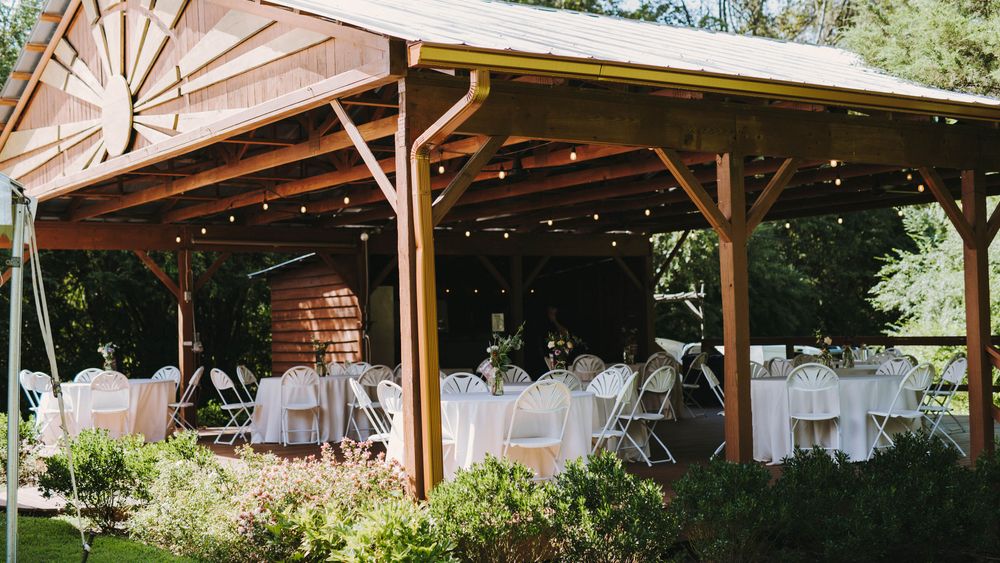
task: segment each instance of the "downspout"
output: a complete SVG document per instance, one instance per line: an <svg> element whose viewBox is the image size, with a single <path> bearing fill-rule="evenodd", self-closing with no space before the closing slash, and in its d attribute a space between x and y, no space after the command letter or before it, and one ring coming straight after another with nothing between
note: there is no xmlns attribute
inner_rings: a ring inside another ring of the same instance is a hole
<svg viewBox="0 0 1000 563"><path fill-rule="evenodd" d="M421 425L425 495L443 478L443 464L440 400L435 270L430 168L431 152L482 106L490 91L490 75L488 70L475 69L470 72L470 83L467 93L416 139L411 150L410 159L412 186L412 205L415 246L417 329L421 402Z"/></svg>

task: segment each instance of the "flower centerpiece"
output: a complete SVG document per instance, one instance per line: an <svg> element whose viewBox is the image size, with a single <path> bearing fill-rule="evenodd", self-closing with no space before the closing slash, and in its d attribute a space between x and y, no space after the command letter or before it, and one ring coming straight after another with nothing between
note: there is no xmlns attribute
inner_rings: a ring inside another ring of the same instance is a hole
<svg viewBox="0 0 1000 563"><path fill-rule="evenodd" d="M842 355L842 364L844 368L855 368L855 352L851 345L845 345Z"/></svg>
<svg viewBox="0 0 1000 563"><path fill-rule="evenodd" d="M828 367L833 367L834 361L833 357L829 349L833 342L831 337L827 336L822 336L817 339L817 347L819 347L821 351L818 358L819 362Z"/></svg>
<svg viewBox="0 0 1000 563"><path fill-rule="evenodd" d="M504 374L510 363L510 352L522 349L523 343L522 337L524 325L522 324L513 335L507 336L494 332L491 343L487 348L488 357L491 368L488 380L490 391L493 395L503 395L504 389Z"/></svg>
<svg viewBox="0 0 1000 563"><path fill-rule="evenodd" d="M314 369L320 377L327 375L326 364L325 360L327 349L334 342L330 341L321 341L314 337L312 340L312 344L314 356Z"/></svg>
<svg viewBox="0 0 1000 563"><path fill-rule="evenodd" d="M117 365L115 357L115 353L118 347L114 344L109 342L100 345L97 351L103 357L103 369L107 371L117 371Z"/></svg>
<svg viewBox="0 0 1000 563"><path fill-rule="evenodd" d="M576 352L581 342L577 337L567 333L549 332L546 344L551 367L554 369L566 369L569 362L572 357Z"/></svg>

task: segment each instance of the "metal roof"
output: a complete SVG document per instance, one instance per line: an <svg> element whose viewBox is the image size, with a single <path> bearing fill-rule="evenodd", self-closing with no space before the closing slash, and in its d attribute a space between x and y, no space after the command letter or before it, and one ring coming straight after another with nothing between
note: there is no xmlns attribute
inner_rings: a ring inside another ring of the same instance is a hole
<svg viewBox="0 0 1000 563"><path fill-rule="evenodd" d="M476 49L645 66L710 75L777 82L912 98L1000 108L1000 100L928 87L889 75L865 65L858 55L842 49L738 35L563 10L486 0L272 0L276 4L307 12L408 42L460 46Z"/></svg>
<svg viewBox="0 0 1000 563"><path fill-rule="evenodd" d="M44 44L49 44L59 25L58 23L40 19L35 25L28 37L27 43ZM23 49L12 68L12 72L22 72L32 74L41 60L43 53ZM0 91L0 97L8 99L18 99L23 93L27 85L27 80L14 79L12 74L6 81ZM42 12L52 14L63 14L69 5L71 0L49 0L45 5ZM6 123L9 119L14 110L13 106L0 105L0 123Z"/></svg>

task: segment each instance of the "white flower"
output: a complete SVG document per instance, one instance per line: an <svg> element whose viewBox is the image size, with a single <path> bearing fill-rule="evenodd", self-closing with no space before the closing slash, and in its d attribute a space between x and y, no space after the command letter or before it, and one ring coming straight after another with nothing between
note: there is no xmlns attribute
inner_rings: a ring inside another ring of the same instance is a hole
<svg viewBox="0 0 1000 563"><path fill-rule="evenodd" d="M573 345L571 341L568 341L566 346L568 350L573 348Z"/></svg>
<svg viewBox="0 0 1000 563"><path fill-rule="evenodd" d="M555 342L551 341L549 341L548 344L548 348L550 348L550 349L555 347Z"/></svg>

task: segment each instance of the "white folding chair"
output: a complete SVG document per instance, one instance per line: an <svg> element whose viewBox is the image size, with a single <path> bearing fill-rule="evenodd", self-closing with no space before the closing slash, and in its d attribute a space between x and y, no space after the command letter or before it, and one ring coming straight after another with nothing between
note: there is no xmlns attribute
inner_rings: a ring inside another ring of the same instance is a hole
<svg viewBox="0 0 1000 563"><path fill-rule="evenodd" d="M665 411L669 411L672 420L676 421L677 417L670 399L677 380L677 371L671 366L664 366L654 371L644 382L632 409L629 414L619 414L619 420L625 420L623 431L624 440L620 440L617 449L621 450L625 440L629 441L650 468L654 463L670 462L677 463L669 449L655 433L655 429L658 423L667 418ZM654 460L644 451L653 439L663 448L667 458ZM646 436L641 445L627 433L633 423L642 424L646 430ZM643 400L648 394L664 395L658 406L655 410L646 410Z"/></svg>
<svg viewBox="0 0 1000 563"><path fill-rule="evenodd" d="M343 376L347 375L347 371L343 364L339 363L335 361L332 361L326 365L328 376Z"/></svg>
<svg viewBox="0 0 1000 563"><path fill-rule="evenodd" d="M181 376L180 370L174 366L163 366L152 375L152 380L169 380L174 382L175 390L173 397L175 400L177 390L180 384Z"/></svg>
<svg viewBox="0 0 1000 563"><path fill-rule="evenodd" d="M771 377L776 377L787 378L788 376L794 368L792 361L784 358L773 358L767 362L766 367Z"/></svg>
<svg viewBox="0 0 1000 563"><path fill-rule="evenodd" d="M718 416L725 416L725 395L724 390L719 380L712 369L705 362L701 366L701 370L709 384L710 389L718 401L723 410L718 412ZM718 455L725 447L726 443L724 440L718 447L712 455L713 458Z"/></svg>
<svg viewBox="0 0 1000 563"><path fill-rule="evenodd" d="M441 384L441 394L487 393L489 389L485 382L478 376L474 374L460 372L448 376Z"/></svg>
<svg viewBox="0 0 1000 563"><path fill-rule="evenodd" d="M757 379L771 377L771 374L762 364L752 361L750 363L750 373L751 379Z"/></svg>
<svg viewBox="0 0 1000 563"><path fill-rule="evenodd" d="M367 369L358 376L350 376L354 379L356 379L365 390L369 399L376 393L377 387L380 382L386 380L392 381L393 377L393 370L387 366L381 365L372 366L370 364ZM360 407L357 400L348 400L348 415L344 433L344 437L348 436L352 427L358 440L362 440L361 431L354 417L354 411ZM372 402L371 407L378 417L378 411L381 410L381 405L376 402Z"/></svg>
<svg viewBox="0 0 1000 563"><path fill-rule="evenodd" d="M19 372L19 384L27 400L29 406L29 410L33 413L37 413L41 400L42 393L37 391L35 387L35 381L36 373L26 369Z"/></svg>
<svg viewBox="0 0 1000 563"><path fill-rule="evenodd" d="M74 383L90 383L96 376L101 374L104 370L97 368L86 368L78 373L74 378Z"/></svg>
<svg viewBox="0 0 1000 563"><path fill-rule="evenodd" d="M398 363L393 369L393 381L399 385L401 385L402 377L402 363Z"/></svg>
<svg viewBox="0 0 1000 563"><path fill-rule="evenodd" d="M182 409L194 407L194 394L198 387L205 368L200 365L195 371L188 383L179 400L175 402L168 403L168 410L170 410L170 417L175 426L181 428L194 431L197 429L187 421L182 415Z"/></svg>
<svg viewBox="0 0 1000 563"><path fill-rule="evenodd" d="M606 367L604 361L594 355L588 354L584 354L577 357L570 366L570 370L583 382L589 382L599 374L604 371Z"/></svg>
<svg viewBox="0 0 1000 563"><path fill-rule="evenodd" d="M930 364L924 363L911 368L902 379L892 400L886 408L869 410L868 414L877 428L877 434L868 453L869 460L883 437L887 439L888 445L883 447L895 445L893 439L885 430L889 421L899 419L912 421L922 419L923 413L918 406L922 403L933 377L933 370ZM912 409L906 408L904 392L915 392L919 395L917 399L918 408Z"/></svg>
<svg viewBox="0 0 1000 563"><path fill-rule="evenodd" d="M345 370L347 375L351 377L359 377L367 371L372 365L368 363L363 361L353 362L346 365Z"/></svg>
<svg viewBox="0 0 1000 563"><path fill-rule="evenodd" d="M884 362L877 368L876 375L903 375L908 373L914 366L908 358L902 357L895 357Z"/></svg>
<svg viewBox="0 0 1000 563"><path fill-rule="evenodd" d="M661 367L670 365L678 374L681 367L674 357L666 351L660 351L654 353L648 358L640 372L642 377L646 378Z"/></svg>
<svg viewBox="0 0 1000 563"><path fill-rule="evenodd" d="M955 416L950 405L953 398L967 373L967 358L963 355L956 355L948 363L942 372L939 382L926 393L925 399L919 407L923 414L923 422L930 427L930 435L939 432L958 449L964 457L966 452L940 424L946 415L951 417L954 422L958 424L960 432L965 430Z"/></svg>
<svg viewBox="0 0 1000 563"><path fill-rule="evenodd" d="M389 429L374 408L374 404L369 395L367 390L361 385L357 379L352 378L347 381L354 397L353 403L357 405L358 410L362 411L369 421L370 427L373 431L367 436L367 441L379 442L387 446L390 436Z"/></svg>
<svg viewBox="0 0 1000 563"><path fill-rule="evenodd" d="M822 364L810 363L794 368L786 380L787 401L790 424L791 449L793 453L796 448L796 429L800 423L813 423L827 421L832 421L836 429L836 447L823 447L829 450L842 450L842 441L840 425L840 407L839 378L832 369ZM819 409L802 409L803 404L816 405L818 402L829 406Z"/></svg>
<svg viewBox="0 0 1000 563"><path fill-rule="evenodd" d="M24 369L19 376L19 383L29 397L29 404L33 404L31 410L35 416L35 433L42 436L51 424L53 418L58 421L60 413L57 401L45 402L42 396L52 391L52 381L50 376L42 372L32 372ZM74 407L69 395L64 394L64 411L72 414ZM31 396L35 396L34 403L32 402Z"/></svg>
<svg viewBox="0 0 1000 563"><path fill-rule="evenodd" d="M583 389L580 379L571 371L563 369L555 369L547 372L540 377L539 381L551 379L557 380L563 383L572 391L579 391Z"/></svg>
<svg viewBox="0 0 1000 563"><path fill-rule="evenodd" d="M222 403L221 409L231 417L215 439L215 444L222 443L232 445L238 437L245 437L251 421L251 414L250 410L255 404L244 401L232 378L221 369L213 368L210 373L211 380L216 389ZM222 442L222 436L230 429L235 431L228 442ZM230 398L228 391L230 391L233 398Z"/></svg>
<svg viewBox="0 0 1000 563"><path fill-rule="evenodd" d="M700 403L695 399L694 395L700 388L700 380L703 373L702 366L707 362L707 354L703 352L695 356L689 366L683 378L681 378L681 386L685 405L701 408Z"/></svg>
<svg viewBox="0 0 1000 563"><path fill-rule="evenodd" d="M636 373L626 364L622 363L618 363L606 367L604 371L609 372L617 373L623 381L627 379L631 374Z"/></svg>
<svg viewBox="0 0 1000 563"><path fill-rule="evenodd" d="M531 378L527 372L521 368L515 365L508 365L504 367L503 379L505 384L531 383Z"/></svg>
<svg viewBox="0 0 1000 563"><path fill-rule="evenodd" d="M511 448L534 449L541 449L551 454L554 474L558 469L558 458L561 450L571 403L571 391L562 383L555 380L534 382L521 393L515 401L508 431L504 441L502 454L505 458ZM534 424L539 417L555 417L557 424Z"/></svg>
<svg viewBox="0 0 1000 563"><path fill-rule="evenodd" d="M256 404L255 394L250 389L258 387L258 380L256 376L247 366L241 364L236 367L237 379L244 393L246 401Z"/></svg>
<svg viewBox="0 0 1000 563"><path fill-rule="evenodd" d="M281 377L281 432L283 445L296 444L321 443L319 422L320 418L320 406L318 393L319 377L317 373L313 368L305 366L295 366L286 371ZM308 414L311 418L311 426L307 429L291 429L289 418L290 413L301 414ZM297 442L290 441L288 436L293 433L309 433L309 437L315 435L315 440L309 440Z"/></svg>
<svg viewBox="0 0 1000 563"><path fill-rule="evenodd" d="M587 391L594 394L598 398L606 401L613 400L614 402L600 431L592 434L593 445L591 451L591 455L595 454L603 442L612 438L620 441L624 434L619 417L626 407L630 393L637 375L633 374L623 381L617 372L602 372L587 385Z"/></svg>
<svg viewBox="0 0 1000 563"><path fill-rule="evenodd" d="M116 371L104 371L90 381L91 397L91 415L95 428L102 428L98 423L98 417L104 418L111 417L121 417L124 421L124 435L130 434L130 385L128 379L122 374Z"/></svg>

